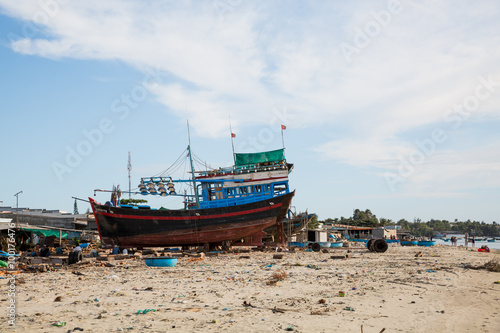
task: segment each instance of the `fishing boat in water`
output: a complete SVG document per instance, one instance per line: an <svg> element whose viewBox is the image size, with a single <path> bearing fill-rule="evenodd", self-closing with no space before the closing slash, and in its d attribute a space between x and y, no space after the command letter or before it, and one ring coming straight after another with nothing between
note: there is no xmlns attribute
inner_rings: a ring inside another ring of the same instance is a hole
<svg viewBox="0 0 500 333"><path fill-rule="evenodd" d="M199 171L194 170L191 149L189 145L187 151L191 167L191 179L175 180L167 175L140 178L139 194L168 197L173 196L184 196L184 209L155 209L148 206L121 205L119 201L120 192L115 196L115 200L102 204L89 197L101 240L102 248L108 248L116 246L129 248L142 247L193 246L203 245L210 246L223 245L233 241L261 234L264 229L275 225L284 220L295 192L289 190L288 177L294 166L286 162L284 149L257 153L234 153L235 164L231 167ZM182 184L191 184L192 195L178 193L176 186Z"/></svg>

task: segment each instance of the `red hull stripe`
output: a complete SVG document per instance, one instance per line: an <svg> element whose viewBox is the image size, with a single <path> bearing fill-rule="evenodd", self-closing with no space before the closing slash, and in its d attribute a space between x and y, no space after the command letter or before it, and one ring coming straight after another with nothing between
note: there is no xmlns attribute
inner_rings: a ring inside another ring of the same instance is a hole
<svg viewBox="0 0 500 333"><path fill-rule="evenodd" d="M150 220L183 220L204 219L208 219L228 217L248 214L255 213L272 209L282 206L282 203L273 205L249 210L230 213L221 214L203 215L198 216L194 215L184 216L169 216L165 217L161 216L150 216L132 215L118 214L102 212L96 212L98 214L110 217L129 219Z"/></svg>

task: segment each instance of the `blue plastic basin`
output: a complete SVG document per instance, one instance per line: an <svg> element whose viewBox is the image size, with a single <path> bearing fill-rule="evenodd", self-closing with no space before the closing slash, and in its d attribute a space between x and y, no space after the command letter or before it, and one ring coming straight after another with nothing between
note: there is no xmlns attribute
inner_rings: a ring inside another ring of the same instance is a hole
<svg viewBox="0 0 500 333"><path fill-rule="evenodd" d="M152 257L150 258L146 258L145 261L146 265L150 267L175 267L177 262L177 258L167 257Z"/></svg>

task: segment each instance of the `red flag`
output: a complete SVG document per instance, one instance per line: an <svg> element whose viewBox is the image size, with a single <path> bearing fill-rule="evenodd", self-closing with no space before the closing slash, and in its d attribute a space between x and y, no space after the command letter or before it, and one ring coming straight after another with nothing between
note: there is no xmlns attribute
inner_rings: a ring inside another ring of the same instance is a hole
<svg viewBox="0 0 500 333"><path fill-rule="evenodd" d="M286 130L286 126L285 125L281 125L281 130Z"/></svg>
<svg viewBox="0 0 500 333"><path fill-rule="evenodd" d="M235 133L231 133L231 137L234 138L236 137L236 134Z"/></svg>

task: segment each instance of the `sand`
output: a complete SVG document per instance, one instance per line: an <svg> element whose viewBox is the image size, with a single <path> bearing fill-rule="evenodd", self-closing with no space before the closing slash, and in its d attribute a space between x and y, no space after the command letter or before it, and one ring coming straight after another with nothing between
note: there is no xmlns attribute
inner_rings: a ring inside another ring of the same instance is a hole
<svg viewBox="0 0 500 333"><path fill-rule="evenodd" d="M114 267L96 267L92 264L80 265L43 273L25 273L17 275L17 315L15 326L7 323L7 284L2 283L0 331L5 332L198 332L380 332L385 328L385 332L500 332L500 284L493 283L500 280L500 273L463 268L467 264L480 265L500 255L493 253L479 253L474 250L444 246L426 247L402 247L398 245L381 254L369 252L365 249L351 249L351 258L344 260L330 258L335 255L345 254L347 249L326 253L303 252L283 253L283 259L273 259L274 252L229 253L194 261L189 257L179 258L177 266L172 268L148 268L142 259L113 260ZM284 275L284 271L287 276L276 283L272 276ZM67 323L60 328L52 325L63 322ZM417 252L422 252L422 257L414 257ZM339 297L340 290L346 293L344 297ZM147 309L156 310L138 314Z"/></svg>

